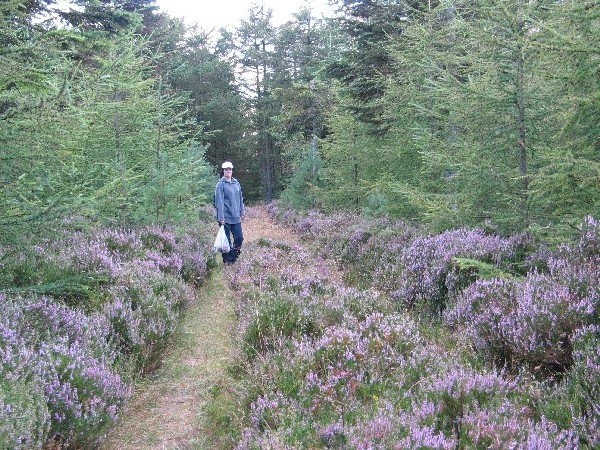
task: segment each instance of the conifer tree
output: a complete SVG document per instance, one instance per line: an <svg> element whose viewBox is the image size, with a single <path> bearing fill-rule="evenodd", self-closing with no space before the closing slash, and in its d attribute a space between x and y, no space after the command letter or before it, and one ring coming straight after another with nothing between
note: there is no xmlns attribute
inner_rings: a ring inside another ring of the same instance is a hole
<svg viewBox="0 0 600 450"><path fill-rule="evenodd" d="M600 87L600 5L596 2L549 2L547 20L537 23L534 44L539 50L539 70L542 74L547 94L545 115L538 125L548 134L547 144L538 150L536 156L539 161L539 169L531 178L532 191L531 208L535 217L536 229L545 236L563 237L573 233L585 215L599 216L600 212Z"/></svg>
<svg viewBox="0 0 600 450"><path fill-rule="evenodd" d="M354 101L348 105L357 118L373 126L373 132L383 134L388 127L379 101L386 91L386 79L393 72L392 61L387 43L390 39L401 35L408 20L419 7L422 2L378 0L338 0L334 2L343 13L339 23L348 40L338 59L329 63L327 69L327 74L341 82L348 94Z"/></svg>
<svg viewBox="0 0 600 450"><path fill-rule="evenodd" d="M490 219L507 231L527 228L531 222L530 205L530 179L537 166L532 159L536 149L545 145L546 133L537 125L546 112L543 99L546 94L541 74L537 68L538 52L532 45L536 22L542 20L544 12L537 4L523 1L490 1L475 3L453 1L451 9L444 5L432 10L421 23L419 35L414 35L414 44L423 48L421 52L423 71L422 94L414 103L424 120L416 128L428 175L439 182L433 193L443 194L446 185L446 207L439 209L440 214L451 213L459 223L474 224Z"/></svg>
<svg viewBox="0 0 600 450"><path fill-rule="evenodd" d="M273 117L278 109L276 100L273 96L273 43L274 31L272 23L272 11L256 5L250 8L248 19L243 21L237 30L239 61L243 69L241 84L243 90L249 93L248 100L248 110L252 119L252 136L249 144L257 162L261 180L264 201L271 202L280 191L281 158L271 129Z"/></svg>

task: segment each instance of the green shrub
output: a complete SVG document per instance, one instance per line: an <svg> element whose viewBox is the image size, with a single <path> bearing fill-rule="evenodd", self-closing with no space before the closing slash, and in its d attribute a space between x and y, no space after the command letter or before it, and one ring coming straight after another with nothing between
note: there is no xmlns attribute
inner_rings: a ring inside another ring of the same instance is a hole
<svg viewBox="0 0 600 450"><path fill-rule="evenodd" d="M1 379L0 384L0 448L4 449L25 450L41 448L45 441L50 427L50 416L41 385L31 381Z"/></svg>
<svg viewBox="0 0 600 450"><path fill-rule="evenodd" d="M314 333L316 329L315 323L301 311L297 304L284 297L278 296L273 296L262 299L254 318L246 329L243 340L245 353L249 359L253 359L257 354L264 354L275 349L277 343L293 336L310 335Z"/></svg>

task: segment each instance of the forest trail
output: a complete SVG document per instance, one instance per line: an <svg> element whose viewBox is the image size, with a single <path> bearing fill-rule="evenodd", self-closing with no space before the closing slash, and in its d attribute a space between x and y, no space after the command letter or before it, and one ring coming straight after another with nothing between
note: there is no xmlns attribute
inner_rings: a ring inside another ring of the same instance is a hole
<svg viewBox="0 0 600 450"><path fill-rule="evenodd" d="M211 387L224 377L227 366L234 354L232 333L235 322L233 294L223 277L224 268L217 254L219 267L212 271L205 283L198 292L198 300L186 313L166 352L163 364L156 372L148 376L136 386L135 393L122 413L120 422L109 432L106 440L100 448L104 450L164 449L211 449L210 437L202 435L202 429L206 429L206 419L204 409ZM262 238L298 242L294 233L271 222L265 206L249 207L243 225L245 242L249 244Z"/></svg>

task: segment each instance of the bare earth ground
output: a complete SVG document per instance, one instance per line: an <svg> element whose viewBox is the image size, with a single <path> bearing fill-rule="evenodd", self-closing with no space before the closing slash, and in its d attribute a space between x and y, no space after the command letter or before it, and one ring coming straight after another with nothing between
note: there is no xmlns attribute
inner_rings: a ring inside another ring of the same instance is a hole
<svg viewBox="0 0 600 450"><path fill-rule="evenodd" d="M163 366L137 386L133 397L123 412L119 424L111 431L101 449L107 450L156 449L210 449L209 439L203 437L200 430L205 429L203 408L209 395L209 389L225 376L225 370L233 354L232 330L235 324L233 294L223 280L221 265L211 275L199 292L197 301L187 313L166 354ZM262 238L298 242L292 232L270 222L265 207L248 208L248 214L243 223L245 241L249 243Z"/></svg>

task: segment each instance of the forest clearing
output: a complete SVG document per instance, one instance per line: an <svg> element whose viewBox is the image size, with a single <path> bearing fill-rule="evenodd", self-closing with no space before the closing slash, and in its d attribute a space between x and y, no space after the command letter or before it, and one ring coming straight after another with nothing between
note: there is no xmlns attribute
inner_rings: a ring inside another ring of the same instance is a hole
<svg viewBox="0 0 600 450"><path fill-rule="evenodd" d="M238 26L204 31L162 11L154 0L0 0L0 449L41 450L104 448L317 449L599 449L600 443L600 1L507 0L331 0L331 17L317 17L307 4L283 23L274 23L272 10L254 3ZM213 249L217 220L239 232L244 203L248 207L247 240L235 265L223 267ZM220 217L225 202L233 199L240 214Z"/></svg>

